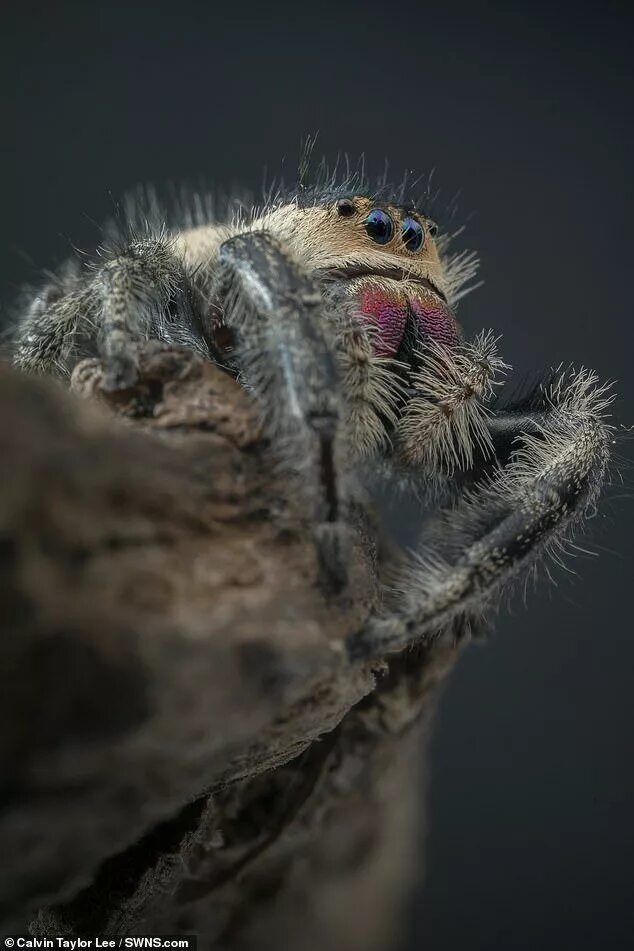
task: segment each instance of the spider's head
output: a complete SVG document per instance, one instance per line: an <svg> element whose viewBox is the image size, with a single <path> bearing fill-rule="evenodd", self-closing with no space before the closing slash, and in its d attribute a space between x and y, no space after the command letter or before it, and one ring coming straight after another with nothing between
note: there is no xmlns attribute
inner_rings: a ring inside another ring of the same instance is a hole
<svg viewBox="0 0 634 951"><path fill-rule="evenodd" d="M349 195L309 206L284 205L268 213L267 226L286 240L294 249L299 259L322 279L336 283L337 289L352 305L362 321L371 327L374 347L378 355L393 356L400 352L406 337L413 336L423 344L426 337L449 346L459 344L460 331L453 313L447 302L447 284L435 239L437 227L432 220L413 209L376 201L364 195Z"/></svg>

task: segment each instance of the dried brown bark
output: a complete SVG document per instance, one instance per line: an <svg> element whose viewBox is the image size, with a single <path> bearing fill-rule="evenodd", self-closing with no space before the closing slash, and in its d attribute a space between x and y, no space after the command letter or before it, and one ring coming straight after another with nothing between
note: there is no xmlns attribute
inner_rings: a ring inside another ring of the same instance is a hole
<svg viewBox="0 0 634 951"><path fill-rule="evenodd" d="M397 659L379 669L349 662L343 643L377 604L376 558L369 532L359 525L351 557L350 586L338 597L323 592L307 512L293 479L276 465L248 395L228 376L190 354L150 344L143 355L140 384L107 404L99 393L99 366L88 360L75 370L72 395L59 386L5 372L0 377L2 480L0 503L1 614L0 671L2 786L0 888L5 931L30 925L36 933L200 933L205 947L377 948L386 946L413 863L420 749L420 712L455 653L450 646Z"/></svg>

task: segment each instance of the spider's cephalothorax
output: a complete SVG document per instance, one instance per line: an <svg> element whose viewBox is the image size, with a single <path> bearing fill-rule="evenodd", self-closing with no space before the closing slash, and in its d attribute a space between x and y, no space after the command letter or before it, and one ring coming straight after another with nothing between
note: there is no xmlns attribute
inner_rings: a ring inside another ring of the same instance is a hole
<svg viewBox="0 0 634 951"><path fill-rule="evenodd" d="M372 193L364 180L320 189L304 189L218 223L200 214L181 228L168 230L155 210L156 227L128 237L89 268L73 264L33 297L18 326L14 361L22 369L68 375L83 356L100 356L105 390L124 389L135 381L138 342L152 338L189 347L232 371L260 402L272 438L305 474L304 485L313 489L318 545L324 573L334 587L345 583L346 519L357 487L412 486L420 503L420 531L416 532L415 548L381 614L350 642L351 654L376 657L475 616L523 566L532 566L546 549L559 544L594 504L608 463L609 430L603 417L610 398L591 372L558 373L528 398L504 408L490 402L498 374L505 369L490 332L465 341L453 310L476 268L474 256L448 254L448 239L422 210L385 187Z"/></svg>

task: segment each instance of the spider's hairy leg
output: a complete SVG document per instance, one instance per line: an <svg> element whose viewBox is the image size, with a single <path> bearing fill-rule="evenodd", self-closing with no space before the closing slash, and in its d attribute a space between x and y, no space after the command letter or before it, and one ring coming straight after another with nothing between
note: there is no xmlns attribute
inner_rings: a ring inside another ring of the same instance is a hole
<svg viewBox="0 0 634 951"><path fill-rule="evenodd" d="M68 373L73 354L76 348L77 332L85 302L78 276L79 267L77 261L71 260L59 275L50 275L50 280L29 298L18 318L16 326L11 329L11 346L14 365L27 373L45 373L62 376Z"/></svg>
<svg viewBox="0 0 634 951"><path fill-rule="evenodd" d="M407 404L398 425L396 440L398 454L409 464L423 467L428 473L450 475L457 469L467 469L472 465L475 451L491 454L491 441L487 424L488 413L485 405L497 383L496 376L508 368L497 354L496 339L491 332L485 332L458 347L451 347L429 340L419 354L420 366L411 376L415 394Z"/></svg>
<svg viewBox="0 0 634 951"><path fill-rule="evenodd" d="M296 469L308 461L307 478L317 492L317 540L322 570L331 588L340 589L346 581L345 527L342 518L339 482L335 456L340 417L339 379L335 355L330 344L323 298L311 276L296 263L277 239L265 231L239 234L226 240L220 247L217 285L214 292L223 313L225 323L237 333L237 364L262 405L264 419L278 445L286 443L288 455Z"/></svg>
<svg viewBox="0 0 634 951"><path fill-rule="evenodd" d="M196 332L189 285L183 264L173 252L170 242L165 236L134 242L115 255L97 270L93 284L94 291L98 297L101 316L99 323L98 342L105 369L103 388L114 391L134 384L137 374L137 346L140 340L158 339L200 349L201 338Z"/></svg>
<svg viewBox="0 0 634 951"><path fill-rule="evenodd" d="M75 363L84 356L99 354L104 364L103 388L114 391L132 385L136 379L137 361L137 345L141 340L156 339L180 344L206 353L205 345L192 308L191 285L181 261L173 251L169 239L162 234L157 237L134 241L117 252L111 252L87 271L74 270L72 279L51 286L36 297L17 328L14 355L14 363L25 371L69 375Z"/></svg>
<svg viewBox="0 0 634 951"><path fill-rule="evenodd" d="M374 657L436 636L458 616L479 612L523 567L528 566L591 512L603 483L609 458L610 428L605 421L605 412L612 398L593 373L582 369L570 378L563 374L544 393L541 407L517 409L514 430L512 409L505 412L502 426L491 425L494 445L500 432L504 432L502 455L506 455L511 430L511 449L507 461L488 482L468 494L458 506L442 513L436 526L426 536L400 582L401 606L390 616L377 618L351 639L350 650L355 657Z"/></svg>

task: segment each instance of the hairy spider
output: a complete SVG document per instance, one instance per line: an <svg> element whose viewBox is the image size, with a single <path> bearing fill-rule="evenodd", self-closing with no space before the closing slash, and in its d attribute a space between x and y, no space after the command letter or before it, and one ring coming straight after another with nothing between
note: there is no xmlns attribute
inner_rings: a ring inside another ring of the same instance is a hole
<svg viewBox="0 0 634 951"><path fill-rule="evenodd" d="M138 341L153 338L191 348L234 373L260 403L273 440L301 473L314 501L316 533L321 564L333 587L345 585L346 527L360 487L391 493L405 485L418 499L414 546L383 610L348 645L353 656L374 657L435 636L445 629L464 630L522 569L533 567L548 549L557 548L592 510L605 477L611 432L604 415L612 398L590 370L555 372L530 395L505 406L491 397L505 367L490 331L465 341L453 311L478 265L473 254L449 254L449 237L400 190L371 184L360 174L339 182L334 178L269 199L261 209L239 207L218 222L195 199L195 211L170 230L153 199L141 231L138 225L139 205L127 209L126 234L85 267L76 259L32 298L18 325L14 361L21 369L67 376L81 357L98 355L103 362L105 390L125 389L135 382Z"/></svg>

